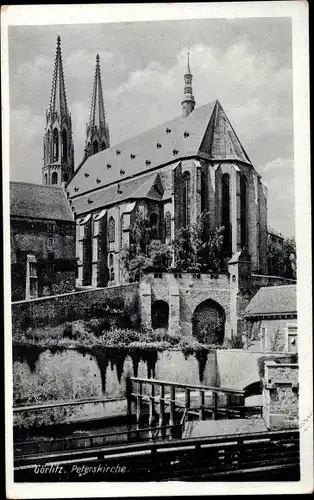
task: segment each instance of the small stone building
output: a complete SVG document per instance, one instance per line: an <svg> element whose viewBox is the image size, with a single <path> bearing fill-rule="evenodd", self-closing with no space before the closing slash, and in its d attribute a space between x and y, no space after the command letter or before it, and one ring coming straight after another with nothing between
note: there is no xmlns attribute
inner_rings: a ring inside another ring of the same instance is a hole
<svg viewBox="0 0 314 500"><path fill-rule="evenodd" d="M297 312L296 289L296 285L283 285L285 286L262 287L251 300L244 312L244 317L246 321L246 328L247 336L251 338L249 348L257 350L274 351L282 351L296 353L298 349Z"/></svg>
<svg viewBox="0 0 314 500"><path fill-rule="evenodd" d="M48 295L70 292L75 289L76 270L75 249L75 223L64 192L61 187L49 187L28 183L10 182L10 215L11 237L11 288L13 301L28 299Z"/></svg>

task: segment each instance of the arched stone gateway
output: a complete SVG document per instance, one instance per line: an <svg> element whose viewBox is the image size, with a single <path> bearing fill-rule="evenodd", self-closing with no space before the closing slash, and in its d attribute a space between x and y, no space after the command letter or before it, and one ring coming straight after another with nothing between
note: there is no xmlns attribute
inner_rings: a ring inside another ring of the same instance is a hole
<svg viewBox="0 0 314 500"><path fill-rule="evenodd" d="M262 393L261 381L259 380L258 380L246 386L243 390L245 391L245 395L244 396L245 398L258 395L261 395Z"/></svg>
<svg viewBox="0 0 314 500"><path fill-rule="evenodd" d="M152 327L155 328L168 328L169 314L169 307L168 303L162 300L158 300L154 302L153 301L151 309L152 319Z"/></svg>
<svg viewBox="0 0 314 500"><path fill-rule="evenodd" d="M224 339L225 321L225 313L222 307L216 302L210 299L207 299L199 304L194 311L192 318L192 332L194 337L200 342L206 344L222 344Z"/></svg>

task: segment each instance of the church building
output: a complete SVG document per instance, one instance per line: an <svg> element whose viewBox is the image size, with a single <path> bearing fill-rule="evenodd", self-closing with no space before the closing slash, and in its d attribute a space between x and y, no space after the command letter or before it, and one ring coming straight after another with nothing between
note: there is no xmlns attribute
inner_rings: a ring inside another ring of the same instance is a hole
<svg viewBox="0 0 314 500"><path fill-rule="evenodd" d="M78 271L77 286L103 286L122 283L125 277L119 257L121 249L130 243L130 224L139 206L143 209L157 229L157 238L171 245L177 230L196 220L205 210L208 214L207 224L210 229L223 225L225 229L224 238L224 252L228 257L245 248L251 256L252 271L267 273L267 192L219 101L215 100L196 108L192 85L192 75L188 56L181 107L181 116L118 144L110 147L108 126L106 122L101 81L99 56L97 56L95 77L90 117L86 130L86 145L84 158L65 187L77 226L77 255ZM62 176L72 168L71 141L70 119L66 114L63 122L57 128L61 149L68 151L67 166L63 166L62 157L44 167L52 172L59 168ZM67 148L63 147L64 129L68 139ZM60 73L60 86L64 83ZM60 89L60 95L65 95L65 91ZM51 136L54 130L48 130Z"/></svg>

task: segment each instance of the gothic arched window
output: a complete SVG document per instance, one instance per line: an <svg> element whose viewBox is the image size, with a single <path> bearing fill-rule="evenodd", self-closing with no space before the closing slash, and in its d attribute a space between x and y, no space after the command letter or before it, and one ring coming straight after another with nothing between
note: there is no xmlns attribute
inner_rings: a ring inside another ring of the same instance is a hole
<svg viewBox="0 0 314 500"><path fill-rule="evenodd" d="M241 225L241 248L247 248L248 227L248 223L247 202L247 180L245 176L241 174L240 181L240 203Z"/></svg>
<svg viewBox="0 0 314 500"><path fill-rule="evenodd" d="M171 213L168 211L165 215L165 238L167 239L171 238Z"/></svg>
<svg viewBox="0 0 314 500"><path fill-rule="evenodd" d="M68 149L67 138L67 131L64 129L62 132L62 159L66 161L67 159L68 154L67 153Z"/></svg>
<svg viewBox="0 0 314 500"><path fill-rule="evenodd" d="M158 230L157 226L158 222L158 217L156 213L154 211L150 216L150 220L151 238L153 239L157 239L158 237Z"/></svg>
<svg viewBox="0 0 314 500"><path fill-rule="evenodd" d="M45 185L48 185L48 177L47 172L44 176L45 181Z"/></svg>
<svg viewBox="0 0 314 500"><path fill-rule="evenodd" d="M66 172L63 177L64 182L67 182L69 177L69 176Z"/></svg>
<svg viewBox="0 0 314 500"><path fill-rule="evenodd" d="M115 277L114 269L113 266L110 270L110 281L114 281Z"/></svg>
<svg viewBox="0 0 314 500"><path fill-rule="evenodd" d="M186 171L183 175L183 227L187 227L189 223L190 219L189 212L189 202L190 182L190 173Z"/></svg>
<svg viewBox="0 0 314 500"><path fill-rule="evenodd" d="M101 143L101 150L102 150L106 149L106 145L104 141Z"/></svg>
<svg viewBox="0 0 314 500"><path fill-rule="evenodd" d="M111 216L109 220L108 227L108 238L109 242L115 242L115 221L113 217Z"/></svg>
<svg viewBox="0 0 314 500"><path fill-rule="evenodd" d="M57 172L53 172L52 175L52 185L56 185L58 182L58 176Z"/></svg>
<svg viewBox="0 0 314 500"><path fill-rule="evenodd" d="M53 131L53 161L57 161L59 158L59 134L57 129L55 128Z"/></svg>
<svg viewBox="0 0 314 500"><path fill-rule="evenodd" d="M113 261L114 263L113 254L110 254L109 257L109 267L113 267Z"/></svg>
<svg viewBox="0 0 314 500"><path fill-rule="evenodd" d="M94 154L98 153L99 149L98 141L96 139L93 143L93 154Z"/></svg>
<svg viewBox="0 0 314 500"><path fill-rule="evenodd" d="M221 181L222 195L222 225L225 227L224 232L223 247L226 253L231 254L231 244L232 238L231 234L230 205L230 178L229 174L223 174Z"/></svg>

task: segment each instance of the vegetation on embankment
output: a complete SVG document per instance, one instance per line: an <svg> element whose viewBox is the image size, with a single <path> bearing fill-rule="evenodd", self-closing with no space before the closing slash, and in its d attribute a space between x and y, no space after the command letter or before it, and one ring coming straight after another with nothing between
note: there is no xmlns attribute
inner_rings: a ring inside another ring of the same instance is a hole
<svg viewBox="0 0 314 500"><path fill-rule="evenodd" d="M107 328L106 320L95 318L87 321L80 320L52 327L44 327L36 329L29 329L22 333L16 333L13 338L13 346L37 346L43 348L66 348L92 350L96 348L119 348L156 350L160 351L173 348L179 349L187 353L194 353L200 351L208 351L219 346L211 346L199 343L194 337L171 334L171 336L166 329L162 328L154 330L131 329L116 327Z"/></svg>

